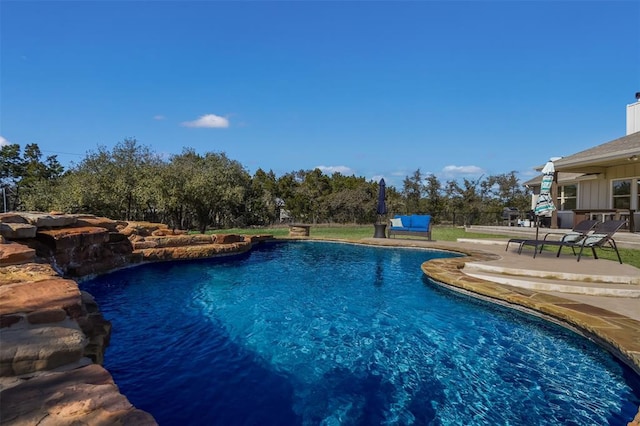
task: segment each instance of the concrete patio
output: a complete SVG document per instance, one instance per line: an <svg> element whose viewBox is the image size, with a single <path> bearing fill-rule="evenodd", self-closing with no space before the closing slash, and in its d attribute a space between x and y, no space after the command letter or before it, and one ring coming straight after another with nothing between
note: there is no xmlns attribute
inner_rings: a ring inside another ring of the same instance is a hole
<svg viewBox="0 0 640 426"><path fill-rule="evenodd" d="M509 238L515 238L524 237L534 239L536 234L536 227L502 226L487 226L473 225L466 228L466 232L474 233L491 234L506 236ZM633 233L625 231L619 231L613 236L619 248L640 249L640 233ZM546 233L553 234L560 236L571 230L569 229L561 229L539 228L538 234L539 238L543 238Z"/></svg>

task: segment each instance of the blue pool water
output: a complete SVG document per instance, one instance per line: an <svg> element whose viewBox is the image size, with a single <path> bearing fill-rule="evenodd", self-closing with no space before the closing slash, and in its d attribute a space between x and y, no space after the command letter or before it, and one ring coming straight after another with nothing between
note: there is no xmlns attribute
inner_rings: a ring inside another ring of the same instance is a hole
<svg viewBox="0 0 640 426"><path fill-rule="evenodd" d="M558 326L518 312L482 302L440 288L425 278L418 266L429 258L451 256L443 252L312 242L262 244L248 254L200 261L147 265L102 276L81 285L96 298L105 317L113 322L113 332L105 363L119 387L135 406L151 413L161 425L507 425L627 425L640 406L640 379L595 344Z"/></svg>

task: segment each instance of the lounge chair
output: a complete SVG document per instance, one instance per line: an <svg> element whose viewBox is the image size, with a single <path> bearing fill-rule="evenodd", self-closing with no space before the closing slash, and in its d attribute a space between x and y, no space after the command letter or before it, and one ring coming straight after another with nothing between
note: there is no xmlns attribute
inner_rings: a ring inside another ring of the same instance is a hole
<svg viewBox="0 0 640 426"><path fill-rule="evenodd" d="M583 220L574 226L572 230L564 234L559 241L570 242L576 242L581 240L591 232L597 225L601 223L599 220ZM546 233L542 241L547 241L548 236L554 234L550 233Z"/></svg>
<svg viewBox="0 0 640 426"><path fill-rule="evenodd" d="M521 243L524 245L535 245L536 249L539 244L558 246L557 258L559 256L563 247L571 247L575 254L575 249L580 248L579 252L577 256L578 263L585 248L591 248L594 258L598 259L595 248L597 247L604 250L609 248L615 251L619 262L623 263L613 236L620 228L626 224L626 220L611 220L598 223L593 229L593 233L587 235L577 241L553 241L531 240ZM535 257L537 250L534 250L534 257Z"/></svg>
<svg viewBox="0 0 640 426"><path fill-rule="evenodd" d="M583 220L574 226L572 230L562 235L561 241L572 242L578 242L588 234L599 222L598 220ZM519 243L518 254L521 253L523 245L535 245L529 242L534 241L529 238L513 238L508 240L505 251L507 251L510 243ZM536 248L540 244L540 252L542 251L544 244L550 235L557 235L552 233L547 233L543 238L538 244L535 244Z"/></svg>

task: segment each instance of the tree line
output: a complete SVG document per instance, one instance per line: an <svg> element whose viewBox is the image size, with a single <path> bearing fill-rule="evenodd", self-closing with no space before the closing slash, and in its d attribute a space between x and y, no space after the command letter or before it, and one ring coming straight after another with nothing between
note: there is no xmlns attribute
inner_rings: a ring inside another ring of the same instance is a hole
<svg viewBox="0 0 640 426"><path fill-rule="evenodd" d="M27 144L23 151L19 144L3 145L0 154L4 211L58 211L68 213L88 213L120 220L139 220L165 223L174 228L199 230L271 225L286 221L314 223L359 224L374 223L377 219L376 208L379 183L362 177L344 175L336 172L328 176L319 169L293 171L277 177L273 171L258 170L252 175L238 162L219 152L198 153L189 147L165 160L149 147L140 144L134 139L125 139L110 150L102 146L88 153L80 163L65 170L54 155L44 158L37 144ZM519 182L514 171L499 175L442 182L433 174L423 175L419 169L403 179L402 188L386 186L386 201L389 214L429 213L436 223L471 224L493 224L499 221L503 207L512 206L524 211L530 204L530 193Z"/></svg>

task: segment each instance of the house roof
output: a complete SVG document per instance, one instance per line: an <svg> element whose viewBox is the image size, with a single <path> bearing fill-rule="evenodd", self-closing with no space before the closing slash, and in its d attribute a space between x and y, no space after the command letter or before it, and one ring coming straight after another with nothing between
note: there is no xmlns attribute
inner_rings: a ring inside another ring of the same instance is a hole
<svg viewBox="0 0 640 426"><path fill-rule="evenodd" d="M554 161L555 170L559 172L582 173L602 173L608 167L627 164L631 161L640 161L640 132L636 132L631 134L597 146Z"/></svg>
<svg viewBox="0 0 640 426"><path fill-rule="evenodd" d="M568 173L558 172L557 180L558 184L574 184L578 180L586 174L582 173ZM539 187L541 184L543 175L539 175L523 183L523 185L534 187Z"/></svg>
<svg viewBox="0 0 640 426"><path fill-rule="evenodd" d="M588 179L589 175L603 173L607 167L630 164L630 162L640 162L640 132L636 132L631 134L563 158L554 161L554 165L555 169L558 173L558 183L563 183L568 184L583 179ZM536 187L541 185L542 174L524 182L524 185ZM545 166L541 165L535 169L539 171Z"/></svg>

